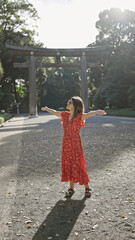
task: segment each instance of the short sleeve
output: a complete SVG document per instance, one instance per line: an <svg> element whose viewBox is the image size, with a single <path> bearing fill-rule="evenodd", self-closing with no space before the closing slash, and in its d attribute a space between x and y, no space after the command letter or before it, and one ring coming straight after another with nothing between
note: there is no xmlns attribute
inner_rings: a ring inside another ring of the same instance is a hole
<svg viewBox="0 0 135 240"><path fill-rule="evenodd" d="M85 121L83 121L85 120L81 121L81 127L85 128Z"/></svg>
<svg viewBox="0 0 135 240"><path fill-rule="evenodd" d="M63 126L63 122L67 113L68 112L63 111L61 114L61 119L62 117L61 123Z"/></svg>
<svg viewBox="0 0 135 240"><path fill-rule="evenodd" d="M83 122L82 117L82 113L78 114L80 115L81 127L85 128L85 119Z"/></svg>

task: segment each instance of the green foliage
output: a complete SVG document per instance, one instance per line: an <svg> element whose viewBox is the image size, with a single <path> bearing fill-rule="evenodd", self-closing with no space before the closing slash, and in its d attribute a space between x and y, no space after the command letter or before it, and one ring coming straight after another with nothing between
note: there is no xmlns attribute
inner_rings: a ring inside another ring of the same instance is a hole
<svg viewBox="0 0 135 240"><path fill-rule="evenodd" d="M110 67L108 73L109 74L106 74L104 85L104 96L106 97L106 101L110 103L110 106L118 107L119 108L123 108L127 107L128 102L127 95L127 91L129 84L127 81L127 73L125 67L125 60L119 53L118 57L116 54L113 58L113 63Z"/></svg>
<svg viewBox="0 0 135 240"><path fill-rule="evenodd" d="M14 97L10 90L8 83L7 85L3 85L5 86L0 90L0 109L2 109L8 111L9 111L14 104Z"/></svg>
<svg viewBox="0 0 135 240"><path fill-rule="evenodd" d="M89 68L87 72L89 93L89 107L104 108L108 102L111 107L120 108L131 107L135 108L135 36L134 32L135 26L135 12L128 10L123 11L114 8L109 10L105 10L99 14L99 19L96 23L96 27L100 31L96 38L96 42L88 46L104 46L108 45L109 47L105 52L94 57L87 58L87 62L100 62L100 68ZM10 110L14 108L14 101L22 103L20 107L24 112L28 106L29 77L27 69L13 69L13 62L21 62L28 61L27 57L21 57L15 56L11 58L10 53L5 48L5 43L22 46L44 46L40 43L35 43L34 39L35 31L35 25L38 18L36 9L26 0L1 0L0 9L0 51L1 55L0 72L0 109ZM54 108L65 107L68 99L74 95L80 95L80 73L78 69L57 68L53 69L37 69L38 106L47 105ZM50 62L54 62L54 58L37 58L36 61L40 63ZM62 62L73 62L78 60L75 58L63 58ZM24 79L23 85L16 85L16 79ZM31 29L29 29L29 25L31 25Z"/></svg>
<svg viewBox="0 0 135 240"><path fill-rule="evenodd" d="M32 4L31 4L26 0L13 0L1 0L0 11L0 23L1 27L3 30L4 34L6 33L24 32L28 30L26 27L27 27L29 23L28 19L31 19L31 26L35 27L33 20L36 21L38 17L36 9L34 8Z"/></svg>
<svg viewBox="0 0 135 240"><path fill-rule="evenodd" d="M37 77L38 97L38 107L40 111L41 106L47 106L58 109L60 107L65 107L68 99L74 95L80 95L80 83L79 76L80 74L78 69L70 68L51 68L47 69L37 69ZM78 61L74 58L61 58L62 63L63 62L75 62ZM44 64L45 62L49 62L54 63L54 58L44 58L43 60Z"/></svg>
<svg viewBox="0 0 135 240"><path fill-rule="evenodd" d="M101 108L101 109L105 107L106 105L106 97L104 95L104 88L103 90L102 86L100 86L97 91L93 98L95 108Z"/></svg>
<svg viewBox="0 0 135 240"><path fill-rule="evenodd" d="M0 91L1 95L4 94L4 99L3 97L0 103L0 106L11 111L14 105L14 101L18 102L19 101L24 102L23 99L25 97L25 93L28 93L28 70L24 69L22 70L13 68L13 61L20 62L27 61L27 57L15 57L17 56L11 58L10 54L5 47L5 42L13 45L26 46L36 46L34 39L35 31L36 26L35 25L38 18L37 12L33 5L26 0L1 0L0 9L0 45L1 59L2 65L4 72L3 76L0 81ZM22 76L22 78L25 79L25 87L17 87L15 80L20 77L20 71ZM32 27L29 30L29 24ZM41 44L37 44L38 45L42 46ZM8 92L7 90L8 86ZM9 108L10 105L10 110ZM6 92L5 91L6 88Z"/></svg>
<svg viewBox="0 0 135 240"><path fill-rule="evenodd" d="M53 68L55 69L49 69L45 72L47 72L47 76L45 84L43 85L43 89L45 89L42 96L41 103L42 106L47 105L58 109L60 107L65 107L68 99L75 95L80 95L80 89L79 72L74 69L63 69L59 68L57 69Z"/></svg>
<svg viewBox="0 0 135 240"><path fill-rule="evenodd" d="M13 115L8 113L0 113L0 124L1 124L10 119L14 116Z"/></svg>
<svg viewBox="0 0 135 240"><path fill-rule="evenodd" d="M1 79L4 73L1 62L0 60L0 79Z"/></svg>
<svg viewBox="0 0 135 240"><path fill-rule="evenodd" d="M8 85L9 91L7 96L4 92L5 100L7 97L7 102L11 101L10 104L11 107L15 107L11 100L10 95L13 97L15 102L21 102L20 108L23 112L26 108L24 105L28 105L29 78L27 69L13 69L13 62L19 62L28 61L27 57L18 57L14 56L11 60L9 53L5 50L5 43L22 46L43 46L40 43L36 44L33 37L35 33L34 28L33 31L28 28L30 21L34 21L38 19L37 13L33 6L25 0L19 1L2 0L2 3L0 7L0 13L1 35L1 40L0 45L2 53L2 62L4 70L4 75L1 81L1 92L3 92L4 86ZM37 69L37 76L36 76L38 91L38 106L47 105L58 108L58 107L66 105L66 102L73 94L80 95L80 87L79 74L78 70L74 69L62 69ZM36 58L37 63L54 62L53 58ZM15 82L19 79L24 79L25 81L23 85L19 85ZM67 61L74 62L76 60L72 58ZM68 60L64 57L62 61L66 61ZM5 105L6 110L8 105ZM29 18L29 21L26 19Z"/></svg>
<svg viewBox="0 0 135 240"><path fill-rule="evenodd" d="M119 109L111 108L113 109L108 109L106 110L107 114L107 115L112 116L122 116L125 117L123 116L128 117L135 117L135 110L131 108L125 108Z"/></svg>
<svg viewBox="0 0 135 240"><path fill-rule="evenodd" d="M0 124L4 123L4 118L2 117L0 117Z"/></svg>
<svg viewBox="0 0 135 240"><path fill-rule="evenodd" d="M99 14L99 19L96 23L96 26L99 31L98 37L97 35L95 45L108 45L109 49L106 52L106 57L105 54L101 60L102 67L103 65L102 70L99 76L95 76L95 83L98 83L98 87L96 84L97 91L94 97L94 103L96 107L104 106L108 101L110 106L110 107L123 108L132 106L135 106L134 100L134 96L135 76L135 44L134 46L135 38L134 32L135 26L135 12L128 10L122 11L119 9L111 9L109 10L105 10ZM92 70L93 74L95 72Z"/></svg>
<svg viewBox="0 0 135 240"><path fill-rule="evenodd" d="M115 8L111 8L110 10L105 10L99 14L99 19L96 23L96 26L99 31L99 34L96 39L98 40L96 41L102 44L106 44L106 43L112 46L113 50L115 50L120 44L124 42L128 42L129 43L134 42L135 38L134 34L135 24L135 14L133 11L127 10L123 11L119 9Z"/></svg>
<svg viewBox="0 0 135 240"><path fill-rule="evenodd" d="M25 94L25 87L23 86L18 86L20 87L16 87L16 93L18 94L20 98L24 98Z"/></svg>
<svg viewBox="0 0 135 240"><path fill-rule="evenodd" d="M135 109L135 85L131 85L128 90L128 97L129 105Z"/></svg>

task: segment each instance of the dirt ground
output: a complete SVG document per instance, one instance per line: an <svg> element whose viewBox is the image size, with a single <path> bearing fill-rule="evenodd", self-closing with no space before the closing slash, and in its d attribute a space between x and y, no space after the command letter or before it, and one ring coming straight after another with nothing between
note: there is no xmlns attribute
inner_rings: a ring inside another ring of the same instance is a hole
<svg viewBox="0 0 135 240"><path fill-rule="evenodd" d="M75 193L71 199L65 199L64 197L69 185L68 183L61 183L61 149L63 133L63 128L58 117L47 114L42 114L37 118L30 119L26 116L15 117L5 124L0 129L0 223L0 240L45 240L49 239L60 240L130 240L135 239L135 138L135 119L104 116L94 116L87 120L85 129L81 130L82 139L87 166L88 174L91 180L90 185L92 192L91 198L87 199L84 198L84 186L75 185Z"/></svg>

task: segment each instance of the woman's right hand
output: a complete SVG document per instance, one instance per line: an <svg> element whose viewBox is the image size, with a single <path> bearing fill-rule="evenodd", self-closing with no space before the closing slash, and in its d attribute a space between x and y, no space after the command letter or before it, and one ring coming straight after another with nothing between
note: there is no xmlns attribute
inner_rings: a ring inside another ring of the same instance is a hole
<svg viewBox="0 0 135 240"><path fill-rule="evenodd" d="M103 110L99 110L101 109L97 110L96 109L96 114L99 115L106 115L107 113Z"/></svg>
<svg viewBox="0 0 135 240"><path fill-rule="evenodd" d="M47 107L46 106L41 108L42 111L46 111L58 117L61 117L61 112L55 110Z"/></svg>

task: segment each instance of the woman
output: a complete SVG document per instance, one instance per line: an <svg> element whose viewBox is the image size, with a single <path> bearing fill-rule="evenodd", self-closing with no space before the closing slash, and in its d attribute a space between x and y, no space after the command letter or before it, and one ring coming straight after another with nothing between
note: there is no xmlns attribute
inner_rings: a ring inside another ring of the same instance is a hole
<svg viewBox="0 0 135 240"><path fill-rule="evenodd" d="M81 127L85 128L85 121L86 119L95 115L106 115L105 111L101 110L91 111L87 113L84 113L84 106L83 101L80 97L76 96L74 96L67 102L67 106L66 108L70 112L66 111L60 112L61 111L56 111L47 107L42 107L41 109L42 111L46 111L58 117L62 117L62 124L64 129L64 133L62 147L62 176L61 180L62 182L66 182L70 181L70 187L66 193L66 197L69 198L74 194L74 184L78 182L79 182L80 185L85 185L85 197L89 197L91 196L90 189L88 184L90 181L87 172L86 164L84 154L82 143L81 139L80 132Z"/></svg>

